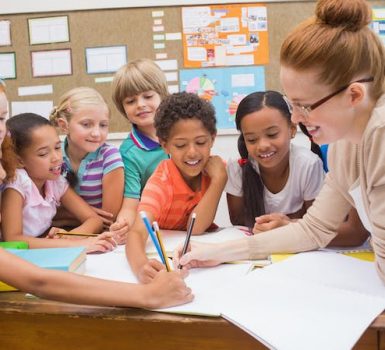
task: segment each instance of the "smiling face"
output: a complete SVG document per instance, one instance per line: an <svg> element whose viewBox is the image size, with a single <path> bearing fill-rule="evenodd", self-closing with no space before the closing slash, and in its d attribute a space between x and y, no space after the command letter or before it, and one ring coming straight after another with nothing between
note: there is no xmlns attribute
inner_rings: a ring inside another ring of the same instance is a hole
<svg viewBox="0 0 385 350"><path fill-rule="evenodd" d="M146 127L153 126L155 114L158 107L161 101L160 95L156 92L151 90L132 96L126 97L123 101L123 105L127 118L131 123L136 125L141 130Z"/></svg>
<svg viewBox="0 0 385 350"><path fill-rule="evenodd" d="M297 105L309 106L331 93L336 89L321 83L317 79L317 70L299 71L283 66L280 75L282 86L288 98L293 105L292 122L297 123L301 122L306 127L314 142L318 144L326 144L331 143L343 138L352 139L357 133L360 128L358 118L355 117L355 110L351 103L350 97L353 85L332 98L309 113L308 117L301 113L299 108L294 107Z"/></svg>
<svg viewBox="0 0 385 350"><path fill-rule="evenodd" d="M283 165L283 163L287 163L289 158L290 140L295 134L296 129L280 111L274 108L264 107L262 109L244 116L241 121L241 131L243 135L249 156L258 162L260 169L274 169Z"/></svg>
<svg viewBox="0 0 385 350"><path fill-rule="evenodd" d="M32 132L30 138L30 144L21 151L19 155L23 166L32 180L40 190L42 189L44 184L47 180L55 180L60 176L62 163L61 143L56 131L55 128L49 125L45 125L35 128Z"/></svg>
<svg viewBox="0 0 385 350"><path fill-rule="evenodd" d="M210 152L216 135L211 135L200 120L193 118L191 119L182 119L176 122L171 128L168 140L166 141L161 141L162 146L169 155L176 165L185 181L191 186L195 179L200 176L210 156Z"/></svg>
<svg viewBox="0 0 385 350"><path fill-rule="evenodd" d="M62 119L60 122L61 129L65 131L68 135L69 147L73 148L82 158L88 153L96 151L107 139L109 126L109 111L105 105L97 105L93 106L86 106L75 112L69 121Z"/></svg>

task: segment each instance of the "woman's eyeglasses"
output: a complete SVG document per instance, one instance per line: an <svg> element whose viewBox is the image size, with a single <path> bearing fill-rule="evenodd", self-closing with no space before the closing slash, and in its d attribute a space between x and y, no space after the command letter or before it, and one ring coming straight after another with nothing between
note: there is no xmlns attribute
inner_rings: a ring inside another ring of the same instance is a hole
<svg viewBox="0 0 385 350"><path fill-rule="evenodd" d="M368 77L370 78L365 78L355 81L351 82L332 93L312 104L307 106L302 105L297 103L293 103L284 95L283 97L285 100L288 106L290 114L292 114L294 110L294 109L306 118L308 118L310 112L326 102L346 89L352 84L355 83L362 83L371 82L375 79L372 77Z"/></svg>

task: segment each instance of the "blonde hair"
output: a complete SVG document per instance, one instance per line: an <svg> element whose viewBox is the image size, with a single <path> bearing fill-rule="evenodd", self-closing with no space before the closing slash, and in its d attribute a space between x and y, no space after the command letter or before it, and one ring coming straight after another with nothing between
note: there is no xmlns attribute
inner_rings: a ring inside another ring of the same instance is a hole
<svg viewBox="0 0 385 350"><path fill-rule="evenodd" d="M115 105L119 111L124 116L126 116L123 105L123 100L127 97L136 95L148 91L154 91L159 94L162 100L168 95L167 80L162 70L152 61L148 59L139 59L130 62L122 67L116 72L112 85L113 89L113 93L112 97Z"/></svg>
<svg viewBox="0 0 385 350"><path fill-rule="evenodd" d="M280 58L281 64L299 70L304 70L312 68L320 68L319 81L337 89L349 83L358 78L375 78L369 90L371 96L376 99L385 91L385 49L380 39L368 26L371 20L371 10L366 0L319 0L316 7L315 16L304 21L291 32L284 41L281 48Z"/></svg>
<svg viewBox="0 0 385 350"><path fill-rule="evenodd" d="M58 126L57 121L59 118L63 118L68 121L70 121L71 117L81 109L88 106L93 106L98 105L105 106L109 112L108 106L102 96L94 89L86 87L79 87L70 90L63 95L61 97L57 106L54 107L49 117L50 121L56 126Z"/></svg>

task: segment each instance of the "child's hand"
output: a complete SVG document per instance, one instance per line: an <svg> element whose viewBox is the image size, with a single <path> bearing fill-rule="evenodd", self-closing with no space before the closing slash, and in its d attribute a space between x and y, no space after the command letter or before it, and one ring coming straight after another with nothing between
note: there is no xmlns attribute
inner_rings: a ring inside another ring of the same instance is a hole
<svg viewBox="0 0 385 350"><path fill-rule="evenodd" d="M127 234L129 230L128 225L123 219L122 221L118 222L118 221L114 223L110 226L109 231L110 232L112 233L114 238L119 245L121 244L125 244L126 242Z"/></svg>
<svg viewBox="0 0 385 350"><path fill-rule="evenodd" d="M99 208L92 207L92 208L99 216L102 220L104 229L108 230L111 224L113 224L113 214L103 210Z"/></svg>
<svg viewBox="0 0 385 350"><path fill-rule="evenodd" d="M138 280L142 283L149 283L155 278L159 271L166 270L166 267L159 261L155 259L151 259L147 261L147 263L142 266L138 272Z"/></svg>
<svg viewBox="0 0 385 350"><path fill-rule="evenodd" d="M172 272L160 271L155 276L150 283L144 286L147 295L145 299L146 303L145 307L150 308L168 307L182 304L193 301L193 296L190 288L188 288L183 280L185 273L184 275L179 271Z"/></svg>
<svg viewBox="0 0 385 350"><path fill-rule="evenodd" d="M281 213L270 213L272 214L268 214L257 217L255 219L256 222L253 229L253 233L255 234L266 231L271 230L278 227L284 226L290 223L291 221L289 217Z"/></svg>
<svg viewBox="0 0 385 350"><path fill-rule="evenodd" d="M84 240L86 248L86 252L87 254L92 253L103 253L114 250L115 249L117 245L116 241L113 236L114 235L109 232L105 232L100 234L96 237L89 237L85 239Z"/></svg>
<svg viewBox="0 0 385 350"><path fill-rule="evenodd" d="M222 159L218 156L210 156L209 160L208 161L204 170L206 174L210 177L211 181L220 181L224 184L226 183L227 179L227 174L225 165Z"/></svg>
<svg viewBox="0 0 385 350"><path fill-rule="evenodd" d="M45 238L52 239L56 239L61 238L61 236L57 234L62 233L68 232L67 231L61 228L55 227L51 227Z"/></svg>
<svg viewBox="0 0 385 350"><path fill-rule="evenodd" d="M215 254L213 254L216 250L216 245L214 244L205 243L191 242L185 255L181 256L182 254L183 245L178 246L173 255L173 263L175 271L181 265L185 269L195 268L202 267L210 267L219 265L221 262L217 260L209 259ZM210 249L213 247L214 251Z"/></svg>

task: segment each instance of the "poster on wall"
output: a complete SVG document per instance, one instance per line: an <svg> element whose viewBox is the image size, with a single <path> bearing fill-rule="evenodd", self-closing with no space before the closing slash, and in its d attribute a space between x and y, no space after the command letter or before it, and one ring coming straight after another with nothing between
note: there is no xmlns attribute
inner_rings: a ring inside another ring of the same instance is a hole
<svg viewBox="0 0 385 350"><path fill-rule="evenodd" d="M186 7L182 8L183 39L184 61L184 67L189 68L213 67L222 66L235 66L268 64L269 60L268 32L267 23L267 10L265 5L261 4L227 4L225 5Z"/></svg>
<svg viewBox="0 0 385 350"><path fill-rule="evenodd" d="M372 25L373 30L379 35L381 39L385 46L385 7L381 7L383 8L373 8Z"/></svg>
<svg viewBox="0 0 385 350"><path fill-rule="evenodd" d="M196 69L180 70L180 90L198 94L201 97L211 102L215 106L217 121L217 129L235 129L235 114L239 103L244 97L252 92L265 90L265 70L263 66L253 66L251 67L206 68Z"/></svg>

